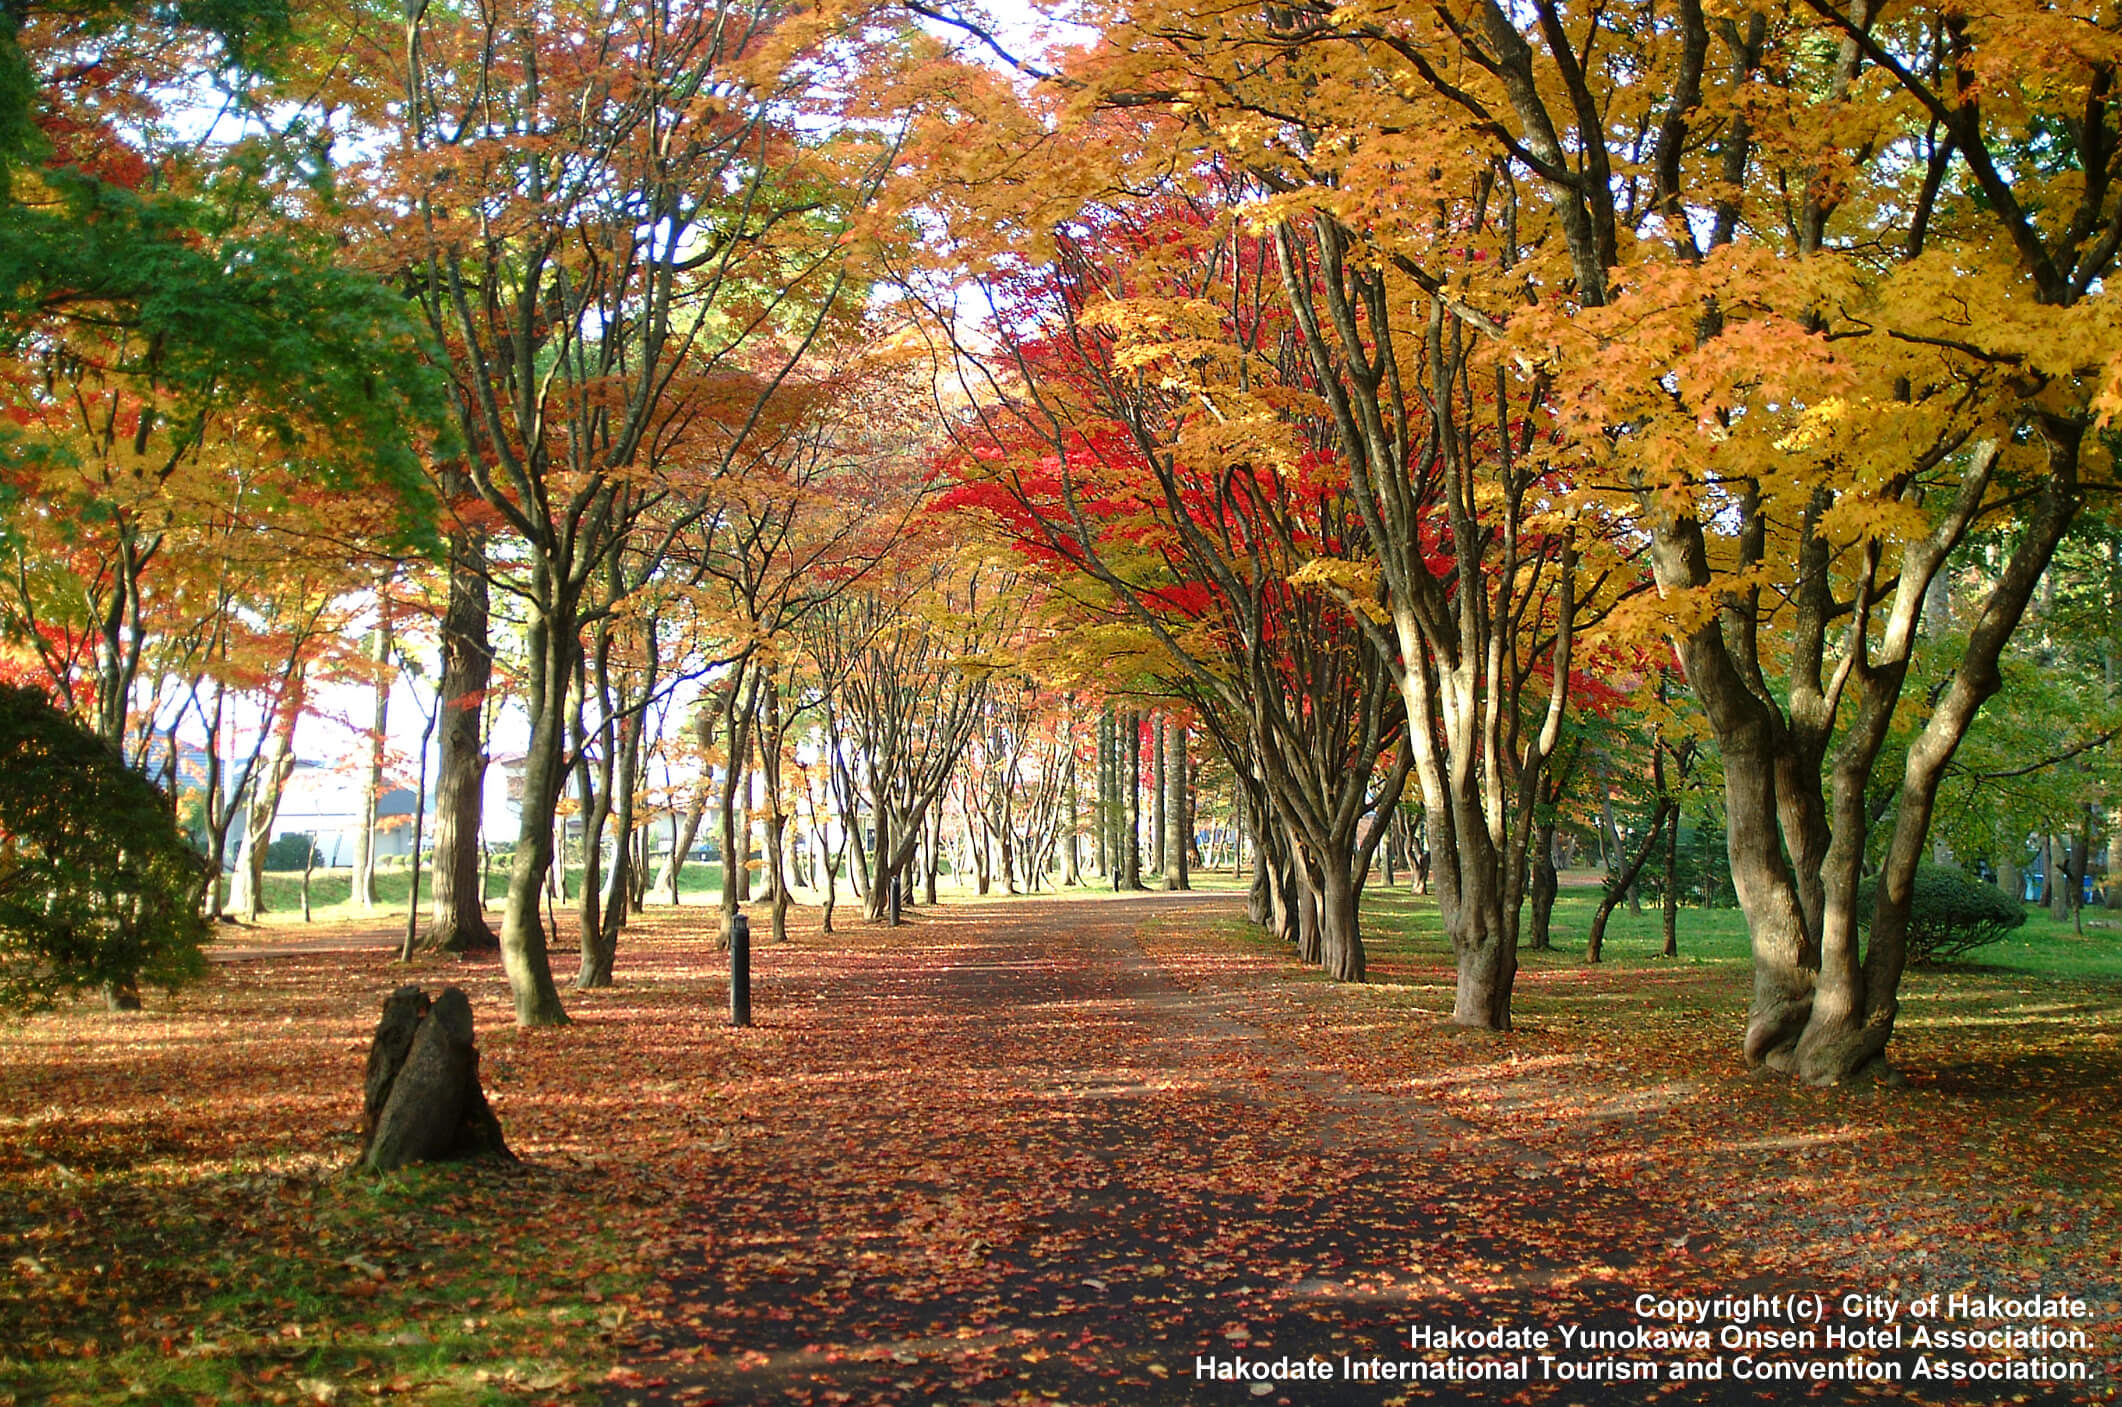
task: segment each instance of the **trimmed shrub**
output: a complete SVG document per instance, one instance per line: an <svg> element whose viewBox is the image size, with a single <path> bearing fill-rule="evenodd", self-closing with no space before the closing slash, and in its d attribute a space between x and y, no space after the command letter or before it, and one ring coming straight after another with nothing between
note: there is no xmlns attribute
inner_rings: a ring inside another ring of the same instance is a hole
<svg viewBox="0 0 2122 1407"><path fill-rule="evenodd" d="M1913 962L1937 962L1959 957L1975 948L2001 940L2006 934L2024 924L2027 914L2022 904L2004 891L1962 870L1921 863L1915 872L1907 941L1908 958ZM1856 898L1860 925L1870 927L1878 883L1875 875L1862 880Z"/></svg>

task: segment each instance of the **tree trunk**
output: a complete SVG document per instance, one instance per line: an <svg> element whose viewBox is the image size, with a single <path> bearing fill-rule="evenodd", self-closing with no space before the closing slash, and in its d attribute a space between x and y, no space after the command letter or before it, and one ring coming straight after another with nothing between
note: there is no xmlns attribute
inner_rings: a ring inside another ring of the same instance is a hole
<svg viewBox="0 0 2122 1407"><path fill-rule="evenodd" d="M1164 869L1166 890L1190 890L1189 853L1192 828L1189 823L1188 786L1187 728L1175 719L1168 719L1164 725L1166 757L1162 772L1167 793L1164 809L1168 831L1164 844L1166 863Z"/></svg>
<svg viewBox="0 0 2122 1407"><path fill-rule="evenodd" d="M1554 861L1555 821L1550 813L1538 821L1531 857L1531 881L1528 897L1531 908L1530 934L1525 946L1538 951L1552 950L1551 929L1552 914L1559 887L1558 875Z"/></svg>
<svg viewBox="0 0 2122 1407"><path fill-rule="evenodd" d="M1904 757L1892 831L1880 869L1869 935L1861 966L1822 960L1819 994L1796 1052L1795 1072L1810 1084L1829 1084L1867 1078L1898 1079L1883 1060L1897 1014L1916 869L1925 851L1939 783L1982 704L2002 687L2000 657L2082 503L2078 459L2085 426L2067 419L2043 416L2038 421L2049 471L2005 568L1985 597L1957 664ZM1897 678L1880 707L1889 710L1899 693ZM1963 498L1980 495L1982 480L1963 486ZM1858 833L1849 870L1861 859L1863 835ZM1998 448L1992 444L1987 451L1993 464Z"/></svg>
<svg viewBox="0 0 2122 1407"><path fill-rule="evenodd" d="M494 951L501 943L484 915L484 856L481 840L485 757L481 726L492 673L485 535L461 527L450 535L448 595L441 627L441 667L438 692L440 746L437 764L433 903L428 927L418 943L423 950L457 953Z"/></svg>
<svg viewBox="0 0 2122 1407"><path fill-rule="evenodd" d="M563 1024L568 1020L550 969L548 938L539 908L544 884L554 865L557 804L565 781L563 751L566 732L566 697L579 652L572 609L564 603L553 615L534 614L529 633L530 669L526 702L531 716L531 730L525 758L521 818L503 916L500 951L509 981L518 1025L526 1028Z"/></svg>
<svg viewBox="0 0 2122 1407"><path fill-rule="evenodd" d="M1664 848L1664 864L1662 896L1663 957L1677 957L1677 915L1679 903L1677 863L1679 823L1678 809L1676 804L1667 827Z"/></svg>
<svg viewBox="0 0 2122 1407"><path fill-rule="evenodd" d="M607 668L611 643L608 620L599 624L595 648L599 717L597 746L593 749L584 721L592 686L586 661L579 669L571 704L582 878L579 892L574 896L578 923L579 968L575 986L580 991L599 985L598 975L609 970L603 954L603 841L609 819L615 775Z"/></svg>
<svg viewBox="0 0 2122 1407"><path fill-rule="evenodd" d="M1300 961L1311 966L1323 966L1325 954L1320 922L1320 878L1308 863L1300 859L1292 867L1294 882L1292 890L1295 911L1297 956Z"/></svg>
<svg viewBox="0 0 2122 1407"><path fill-rule="evenodd" d="M753 818L751 804L751 757L747 746L735 795L734 850L726 857L728 879L733 881L736 900L741 904L750 902L753 896L750 863L753 846Z"/></svg>
<svg viewBox="0 0 2122 1407"><path fill-rule="evenodd" d="M1163 874L1167 872L1169 799L1168 766L1166 752L1167 721L1161 712L1152 716L1151 728L1150 847L1150 867L1152 873Z"/></svg>
<svg viewBox="0 0 2122 1407"><path fill-rule="evenodd" d="M759 753L767 800L765 860L770 896L770 919L771 941L777 945L788 942L787 913L793 902L788 891L785 857L788 818L782 808L781 748L784 723L778 686L770 676L763 685L763 725L759 742Z"/></svg>
<svg viewBox="0 0 2122 1407"><path fill-rule="evenodd" d="M481 1090L471 1008L463 991L447 986L431 1007L421 989L407 985L388 997L370 1053L365 1091L365 1138L359 1163L370 1172L392 1172L408 1163L482 1156L510 1158L500 1128Z"/></svg>
<svg viewBox="0 0 2122 1407"><path fill-rule="evenodd" d="M1117 742L1121 752L1120 781L1126 788L1123 809L1120 851L1120 887L1129 891L1144 889L1141 865L1141 715L1131 710L1120 714Z"/></svg>
<svg viewBox="0 0 2122 1407"><path fill-rule="evenodd" d="M378 591L379 617L372 659L377 675L373 685L373 704L369 746L368 772L352 861L351 902L359 912L372 912L377 906L374 845L378 806L383 794L390 686L386 669L392 642L392 623L386 585Z"/></svg>
<svg viewBox="0 0 2122 1407"><path fill-rule="evenodd" d="M1516 955L1504 921L1502 893L1496 888L1494 869L1469 868L1460 873L1458 891L1459 922L1453 927L1456 973L1453 1024L1483 1029L1511 1030L1511 996L1517 968Z"/></svg>
<svg viewBox="0 0 2122 1407"><path fill-rule="evenodd" d="M2081 865L2081 845L2076 834L2065 833L2050 837L2048 852L2051 862L2052 881L2049 886L2048 907L2050 917L2057 922L2068 922L2077 905L2080 888L2075 870Z"/></svg>
<svg viewBox="0 0 2122 1407"><path fill-rule="evenodd" d="M924 853L922 862L924 897L924 902L932 906L938 903L938 882L942 844L942 820L939 808L931 813L926 823Z"/></svg>
<svg viewBox="0 0 2122 1407"><path fill-rule="evenodd" d="M725 945L745 895L749 842L748 817L739 825L739 793L748 790L748 772L760 677L756 669L746 664L741 682L733 678L725 705L724 724L729 746L721 799L721 827L722 879L720 890L723 919L721 940Z"/></svg>
<svg viewBox="0 0 2122 1407"><path fill-rule="evenodd" d="M1328 977L1341 982L1361 982L1365 980L1366 954L1361 937L1358 911L1360 892L1346 864L1327 863L1323 868L1322 886L1318 895L1318 924L1322 965Z"/></svg>
<svg viewBox="0 0 2122 1407"><path fill-rule="evenodd" d="M1611 915L1626 891L1633 886L1661 833L1668 828L1677 833L1677 809L1670 800L1661 796L1654 809L1650 824L1640 847L1627 860L1624 870L1610 879L1590 927L1585 956L1587 962L1596 963L1602 961L1604 936Z"/></svg>
<svg viewBox="0 0 2122 1407"><path fill-rule="evenodd" d="M1064 745L1067 750L1064 785L1065 824L1066 828L1062 858L1062 885L1071 887L1081 885L1080 819L1078 775L1078 746L1075 730L1076 716L1073 697L1064 702ZM2122 867L2111 863L2110 872L2122 877Z"/></svg>
<svg viewBox="0 0 2122 1407"><path fill-rule="evenodd" d="M715 738L717 711L710 703L704 701L695 707L692 719L695 741L701 760L701 774L690 803L682 817L673 816L675 840L664 870L657 880L658 887L665 888L671 905L676 906L680 903L680 879L708 807L711 788L711 770L705 761Z"/></svg>
<svg viewBox="0 0 2122 1407"><path fill-rule="evenodd" d="M2023 868L2014 857L2022 847L2012 847L2008 850L2001 847L1995 866L1998 887L2015 900L2023 901L2025 885ZM2111 901L2116 890L2111 886Z"/></svg>
<svg viewBox="0 0 2122 1407"><path fill-rule="evenodd" d="M1108 703L1101 712L1099 723L1099 754L1096 813L1097 839L1097 873L1106 886L1118 889L1117 754L1117 729L1114 711Z"/></svg>
<svg viewBox="0 0 2122 1407"><path fill-rule="evenodd" d="M300 686L291 681L287 696L274 723L270 754L254 785L251 805L246 815L245 830L238 865L239 898L234 906L246 921L254 922L267 908L263 895L264 867L272 826L283 799L286 783L294 767L293 736L301 708Z"/></svg>

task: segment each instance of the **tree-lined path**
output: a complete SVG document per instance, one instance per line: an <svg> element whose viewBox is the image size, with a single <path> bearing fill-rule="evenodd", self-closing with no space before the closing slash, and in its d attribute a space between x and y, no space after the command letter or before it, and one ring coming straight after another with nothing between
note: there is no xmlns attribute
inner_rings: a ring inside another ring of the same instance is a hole
<svg viewBox="0 0 2122 1407"><path fill-rule="evenodd" d="M1248 1398L1247 1386L1194 1381L1195 1356L1404 1358L1408 1324L1627 1327L1635 1291L1738 1291L1665 1210L1454 1118L1427 1100L1360 1090L1245 1020L1229 987L1182 988L1136 941L1142 924L1195 926L1234 907L1228 898L1161 897L997 904L930 912L920 930L843 955L800 995L802 1032L750 1072L774 1113L705 1149L692 1183L706 1191L662 1271L674 1297L661 1324L626 1354L635 1372L610 1402L1201 1402ZM1286 1401L1386 1401L1408 1386L1333 1382L1276 1389ZM1686 1386L1683 1400L1785 1400L1790 1392L1728 1382L1720 1389ZM1653 1387L1570 1385L1566 1400L1646 1400ZM1437 1387L1441 1400L1507 1400L1524 1384Z"/></svg>

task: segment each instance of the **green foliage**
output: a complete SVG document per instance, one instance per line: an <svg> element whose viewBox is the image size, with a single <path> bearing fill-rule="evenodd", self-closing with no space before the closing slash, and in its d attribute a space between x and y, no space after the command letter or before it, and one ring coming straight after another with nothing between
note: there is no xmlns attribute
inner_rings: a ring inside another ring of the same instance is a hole
<svg viewBox="0 0 2122 1407"><path fill-rule="evenodd" d="M170 89L154 63L179 63L211 78L236 109L258 118L271 95L257 90L293 37L286 0L179 0L151 7L90 0L65 10L62 43L24 30L35 3L0 14L0 354L43 360L63 378L84 364L136 395L151 415L138 436L144 447L153 428L174 461L201 448L212 425L234 419L304 479L338 491L382 488L399 507L397 546L433 547L433 511L421 463L426 433L444 421L441 385L401 295L347 262L331 221L326 148L307 119L261 120L242 141L202 151L196 143L164 144L152 101L128 122L69 105L67 72L78 67L78 46L109 38L118 53L161 55L110 74L112 91ZM0 472L65 457L65 447L36 432L0 435ZM323 199L314 218L298 219L304 190ZM44 126L72 133L64 153L55 153Z"/></svg>
<svg viewBox="0 0 2122 1407"><path fill-rule="evenodd" d="M0 1007L17 1011L45 1006L72 992L108 984L127 988L143 983L172 988L203 973L207 929L196 904L203 877L200 860L176 826L167 795L124 763L115 750L74 723L34 689L0 687Z"/></svg>
<svg viewBox="0 0 2122 1407"><path fill-rule="evenodd" d="M1911 961L1922 962L1949 960L1975 948L2000 941L2009 932L2025 924L2027 914L2021 903L1996 887L1961 870L1920 864L1915 875L1906 947ZM1876 876L1861 881L1856 899L1860 921L1868 926L1876 897Z"/></svg>
<svg viewBox="0 0 2122 1407"><path fill-rule="evenodd" d="M77 173L49 173L55 204L0 206L0 346L48 336L51 318L85 317L96 329L127 331L120 371L163 391L175 441L195 444L210 417L236 408L278 438L280 451L333 489L378 483L408 505L408 526L430 518L416 433L442 419L439 386L402 299L367 274L334 264L330 249L293 231L227 229L233 216L204 200L139 194ZM11 461L38 448L33 442L0 447Z"/></svg>
<svg viewBox="0 0 2122 1407"><path fill-rule="evenodd" d="M266 869L282 871L302 871L315 860L322 861L311 834L290 832L274 840L267 846L264 857Z"/></svg>

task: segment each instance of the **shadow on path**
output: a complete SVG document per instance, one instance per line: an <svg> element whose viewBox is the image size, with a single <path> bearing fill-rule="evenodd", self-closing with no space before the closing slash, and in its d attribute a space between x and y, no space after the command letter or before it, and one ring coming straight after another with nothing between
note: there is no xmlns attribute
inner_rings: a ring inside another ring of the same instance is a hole
<svg viewBox="0 0 2122 1407"><path fill-rule="evenodd" d="M1734 1379L1735 1349L1646 1353L1565 1347L1560 1331L1670 1327L1632 1313L1637 1293L1705 1296L1864 1288L1708 1283L1681 1228L1625 1189L1591 1186L1537 1154L1488 1136L1419 1099L1370 1094L1300 1062L1244 1019L1235 993L1190 994L1175 987L1132 941L1141 921L1176 912L1229 913L1230 899L1159 896L1066 905L1021 902L948 910L903 937L879 936L839 955L804 1010L764 1016L788 1035L746 1099L751 1120L696 1177L706 1200L683 1215L688 1233L666 1267L667 1312L640 1332L611 1403L1167 1403L1953 1401L1949 1392ZM1412 1326L1544 1329L1557 1362L1658 1361L1659 1381L1554 1380L1533 1351L1411 1351ZM1523 1362L1527 1378L1488 1382L1348 1381L1343 1359L1401 1365L1429 1357ZM1250 1382L1196 1379L1196 1360L1323 1361L1332 1380ZM1722 1359L1727 1376L1715 1383L1665 1381L1672 1360ZM2020 1384L1972 1400L2069 1400ZM1842 1352L1821 1348L1760 1357L1840 1362Z"/></svg>

